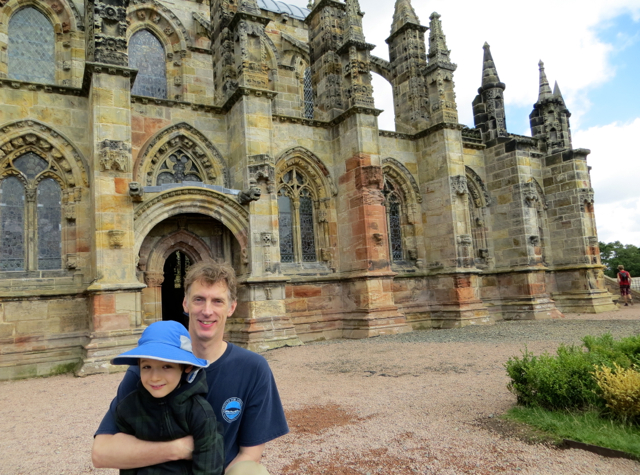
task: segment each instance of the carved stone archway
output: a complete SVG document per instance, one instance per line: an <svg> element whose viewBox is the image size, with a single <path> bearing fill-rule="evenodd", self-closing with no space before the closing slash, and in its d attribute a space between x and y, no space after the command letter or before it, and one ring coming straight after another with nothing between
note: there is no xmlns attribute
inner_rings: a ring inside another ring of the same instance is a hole
<svg viewBox="0 0 640 475"><path fill-rule="evenodd" d="M166 260L177 251L184 252L193 263L212 257L211 250L203 240L194 233L181 229L164 237L159 241L145 240L140 251L139 269L143 272L147 288L142 291L142 298L144 321L146 325L162 319L162 286L165 280L164 268Z"/></svg>

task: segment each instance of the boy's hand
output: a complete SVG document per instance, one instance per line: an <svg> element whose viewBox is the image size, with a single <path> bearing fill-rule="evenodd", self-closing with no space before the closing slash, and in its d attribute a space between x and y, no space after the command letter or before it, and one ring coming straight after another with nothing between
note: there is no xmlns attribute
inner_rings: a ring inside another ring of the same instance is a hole
<svg viewBox="0 0 640 475"><path fill-rule="evenodd" d="M176 444L177 455L176 459L180 459L191 460L194 448L194 441L193 436L190 435L183 438L172 441Z"/></svg>

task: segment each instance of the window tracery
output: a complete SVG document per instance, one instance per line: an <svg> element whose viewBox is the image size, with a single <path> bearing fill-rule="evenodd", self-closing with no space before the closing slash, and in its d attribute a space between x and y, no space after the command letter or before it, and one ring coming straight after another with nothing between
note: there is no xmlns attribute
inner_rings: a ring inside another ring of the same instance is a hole
<svg viewBox="0 0 640 475"><path fill-rule="evenodd" d="M172 183L181 183L186 181L199 182L203 182L202 175L198 168L195 161L186 153L180 149L172 153L163 161L158 170L156 181L156 185L160 185Z"/></svg>
<svg viewBox="0 0 640 475"><path fill-rule="evenodd" d="M26 152L9 163L6 169L6 176L2 177L0 189L0 271L50 270L62 268L62 195L61 178L56 174L57 168L34 152Z"/></svg>
<svg viewBox="0 0 640 475"><path fill-rule="evenodd" d="M55 41L53 25L46 16L34 8L28 7L19 10L10 17L8 28L8 77L17 80L51 84L55 83Z"/></svg>
<svg viewBox="0 0 640 475"><path fill-rule="evenodd" d="M282 173L278 185L279 225L281 259L282 263L304 262L317 262L315 214L317 214L315 195L309 178L300 169L292 168Z"/></svg>
<svg viewBox="0 0 640 475"><path fill-rule="evenodd" d="M391 257L393 261L400 261L404 259L403 247L402 226L401 215L402 217L402 198L395 185L389 180L385 178L383 193L385 197L385 202L389 239Z"/></svg>

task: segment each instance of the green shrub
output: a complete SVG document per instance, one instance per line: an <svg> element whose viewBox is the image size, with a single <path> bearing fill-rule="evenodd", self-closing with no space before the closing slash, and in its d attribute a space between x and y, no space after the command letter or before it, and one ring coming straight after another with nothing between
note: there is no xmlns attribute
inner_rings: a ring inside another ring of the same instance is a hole
<svg viewBox="0 0 640 475"><path fill-rule="evenodd" d="M602 360L600 364L604 364L612 369L614 363L626 369L634 365L640 365L640 335L620 339L616 342L610 334L605 334L599 337L587 336L583 338L583 343L589 352L595 354L594 359L598 360Z"/></svg>
<svg viewBox="0 0 640 475"><path fill-rule="evenodd" d="M583 339L584 347L560 345L555 356L545 353L537 357L525 350L521 358L512 356L504 365L511 380L508 384L508 389L516 395L518 403L527 406L537 406L552 410L564 409L579 410L591 407L605 409L605 400L600 396L603 394L593 374L597 367L613 369L617 366L624 369L628 369L635 365L640 365L640 335L630 337L615 341L609 333L599 337L587 336Z"/></svg>
<svg viewBox="0 0 640 475"><path fill-rule="evenodd" d="M594 365L590 353L586 353L579 347L562 345L558 349L555 357L546 353L537 357L525 350L521 358L515 357L510 358L505 365L507 372L511 379L508 389L516 395L518 403L529 406L538 406L549 409L560 409L569 408L580 409L592 406L602 406L602 401L595 392L597 385L593 376Z"/></svg>

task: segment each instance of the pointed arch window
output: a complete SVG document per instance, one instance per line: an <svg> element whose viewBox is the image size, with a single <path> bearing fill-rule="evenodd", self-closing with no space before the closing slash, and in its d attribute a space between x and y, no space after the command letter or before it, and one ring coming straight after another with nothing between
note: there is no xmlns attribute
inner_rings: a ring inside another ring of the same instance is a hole
<svg viewBox="0 0 640 475"><path fill-rule="evenodd" d="M9 169L11 175L4 177L0 183L0 271L23 271L60 269L62 265L62 190L58 181L52 178L51 168L48 162L33 152L28 152L15 159Z"/></svg>
<svg viewBox="0 0 640 475"><path fill-rule="evenodd" d="M486 225L484 217L483 208L479 198L479 192L474 187L470 178L467 178L468 187L470 191L468 195L469 199L468 207L469 207L471 233L472 239L474 258L477 264L485 262L488 255L486 231Z"/></svg>
<svg viewBox="0 0 640 475"><path fill-rule="evenodd" d="M399 261L404 260L401 216L402 218L402 199L401 195L398 191L396 185L389 180L385 178L383 193L385 197L385 202L391 259L394 261Z"/></svg>
<svg viewBox="0 0 640 475"><path fill-rule="evenodd" d="M28 7L20 10L13 15L9 21L8 30L8 78L17 80L50 84L55 83L55 42L53 26L47 17L34 8Z"/></svg>
<svg viewBox="0 0 640 475"><path fill-rule="evenodd" d="M162 99L167 99L167 86L166 69L165 50L159 39L152 33L148 30L144 29L133 34L129 41L129 66L139 70L130 94L134 95L144 96Z"/></svg>
<svg viewBox="0 0 640 475"><path fill-rule="evenodd" d="M293 168L285 172L280 179L278 192L280 244L281 262L285 263L304 262L317 262L317 257L315 219L316 208L314 191L311 187L308 177L298 169Z"/></svg>

